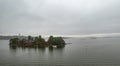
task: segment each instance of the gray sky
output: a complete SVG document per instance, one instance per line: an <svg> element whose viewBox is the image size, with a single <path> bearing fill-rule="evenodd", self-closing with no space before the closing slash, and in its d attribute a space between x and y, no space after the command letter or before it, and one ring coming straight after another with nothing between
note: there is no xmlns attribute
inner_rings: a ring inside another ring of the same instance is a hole
<svg viewBox="0 0 120 66"><path fill-rule="evenodd" d="M4 35L12 35L20 33L24 35L39 35L37 34L46 35L72 35L87 34L106 33L120 33L120 0L0 0L0 34Z"/></svg>

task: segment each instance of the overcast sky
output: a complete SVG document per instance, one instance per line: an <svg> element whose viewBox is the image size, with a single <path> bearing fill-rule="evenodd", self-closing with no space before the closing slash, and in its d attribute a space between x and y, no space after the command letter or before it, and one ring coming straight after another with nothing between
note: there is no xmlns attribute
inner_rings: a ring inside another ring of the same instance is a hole
<svg viewBox="0 0 120 66"><path fill-rule="evenodd" d="M120 0L0 0L0 34L4 35L12 35L22 33L20 34L27 35L39 35L37 34L46 35L71 35L88 34L107 33L120 33Z"/></svg>

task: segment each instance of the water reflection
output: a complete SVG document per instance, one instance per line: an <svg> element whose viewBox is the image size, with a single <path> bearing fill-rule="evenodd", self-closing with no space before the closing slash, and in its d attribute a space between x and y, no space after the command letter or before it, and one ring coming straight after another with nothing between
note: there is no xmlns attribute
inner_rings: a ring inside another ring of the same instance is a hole
<svg viewBox="0 0 120 66"><path fill-rule="evenodd" d="M48 50L48 54L47 54L50 59L62 59L64 57L63 54L65 46L58 46L60 47L56 46L58 47L49 47Z"/></svg>
<svg viewBox="0 0 120 66"><path fill-rule="evenodd" d="M9 46L11 52L14 53L16 52L17 47L13 46L11 46L13 47Z"/></svg>
<svg viewBox="0 0 120 66"><path fill-rule="evenodd" d="M10 46L9 48L11 53L12 53L16 54L14 53L21 54L28 53L32 54L33 52L34 56L36 54L46 55L44 56L51 57L49 56L53 57L57 54L62 56L64 49L65 46L49 47L22 47Z"/></svg>
<svg viewBox="0 0 120 66"><path fill-rule="evenodd" d="M21 50L27 49L31 49L38 50L36 49L45 50L47 48L49 48L49 50L58 49L62 49L66 46L64 44L63 46L59 46L53 47L54 46L46 47L21 47L13 46L9 46L9 49L12 50L23 49Z"/></svg>

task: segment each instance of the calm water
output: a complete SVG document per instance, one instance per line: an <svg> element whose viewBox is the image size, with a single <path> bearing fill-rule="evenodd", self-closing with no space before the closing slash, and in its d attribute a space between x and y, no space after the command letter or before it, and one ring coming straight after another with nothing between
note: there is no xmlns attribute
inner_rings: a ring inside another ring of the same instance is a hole
<svg viewBox="0 0 120 66"><path fill-rule="evenodd" d="M76 38L72 39L66 39L64 40L68 43L72 43L73 44L69 44L62 48L10 48L9 45L9 41L7 40L0 40L0 66L73 66L77 65L82 66L120 66L120 38L103 38L91 39L89 38L85 39L81 39Z"/></svg>

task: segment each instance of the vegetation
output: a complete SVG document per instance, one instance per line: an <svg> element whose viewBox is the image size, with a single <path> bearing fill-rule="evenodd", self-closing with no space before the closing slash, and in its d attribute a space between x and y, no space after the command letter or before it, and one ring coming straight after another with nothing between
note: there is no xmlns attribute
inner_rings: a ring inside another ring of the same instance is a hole
<svg viewBox="0 0 120 66"><path fill-rule="evenodd" d="M19 39L17 38L12 38L14 39L10 39L10 44L13 44L11 45L16 46L17 43L18 45Z"/></svg>
<svg viewBox="0 0 120 66"><path fill-rule="evenodd" d="M64 45L65 43L65 41L61 38L63 37L56 37L50 36L48 40L48 43L52 45Z"/></svg>
<svg viewBox="0 0 120 66"><path fill-rule="evenodd" d="M62 37L56 37L50 36L48 39L48 41L46 41L40 36L36 37L28 36L28 38L27 39L23 39L15 38L10 39L10 46L15 46L28 47L46 47L51 46L49 47L57 46L58 47L66 45L65 44L65 42Z"/></svg>

